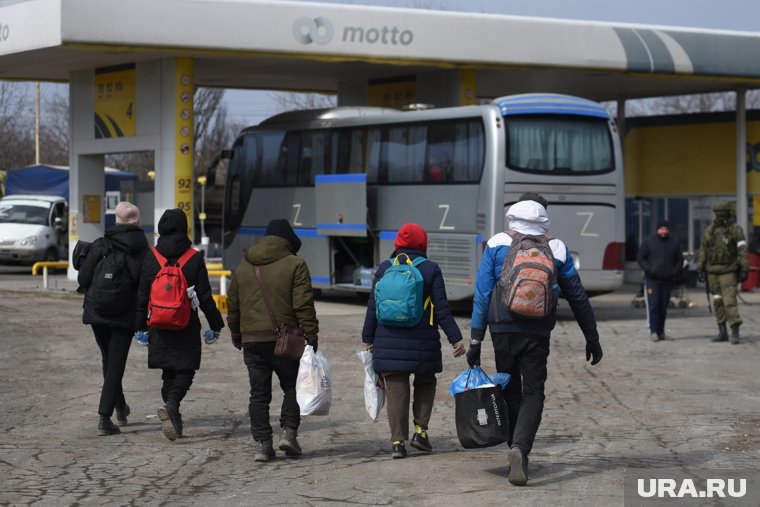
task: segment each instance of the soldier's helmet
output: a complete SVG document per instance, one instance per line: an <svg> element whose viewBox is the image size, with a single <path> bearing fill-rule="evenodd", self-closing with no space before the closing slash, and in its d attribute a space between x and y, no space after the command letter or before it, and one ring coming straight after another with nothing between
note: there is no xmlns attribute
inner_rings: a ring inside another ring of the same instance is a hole
<svg viewBox="0 0 760 507"><path fill-rule="evenodd" d="M719 200L714 203L713 207L713 211L717 214L718 213L730 213L733 211L729 202L721 200Z"/></svg>

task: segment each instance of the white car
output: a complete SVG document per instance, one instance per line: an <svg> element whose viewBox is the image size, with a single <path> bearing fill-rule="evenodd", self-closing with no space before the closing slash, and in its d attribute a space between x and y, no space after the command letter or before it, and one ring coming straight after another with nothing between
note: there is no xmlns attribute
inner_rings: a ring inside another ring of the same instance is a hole
<svg viewBox="0 0 760 507"><path fill-rule="evenodd" d="M38 261L55 261L67 257L68 249L66 232L67 226L67 203L64 198L56 196L24 195L11 195L0 200L0 262L32 263Z"/></svg>

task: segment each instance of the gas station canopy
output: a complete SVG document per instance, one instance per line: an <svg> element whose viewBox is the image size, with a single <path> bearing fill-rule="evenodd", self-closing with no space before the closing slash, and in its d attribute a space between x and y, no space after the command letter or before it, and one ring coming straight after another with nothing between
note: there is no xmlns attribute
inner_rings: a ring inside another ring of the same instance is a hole
<svg viewBox="0 0 760 507"><path fill-rule="evenodd" d="M491 97L530 91L548 91L578 95L598 101L760 87L760 35L752 33L545 19L486 14L346 5L253 0L29 0L0 2L0 78L68 82L71 72L162 58L187 57L194 59L194 84L201 86L336 92L340 83L394 78L446 70L469 70L475 72L478 96Z"/></svg>

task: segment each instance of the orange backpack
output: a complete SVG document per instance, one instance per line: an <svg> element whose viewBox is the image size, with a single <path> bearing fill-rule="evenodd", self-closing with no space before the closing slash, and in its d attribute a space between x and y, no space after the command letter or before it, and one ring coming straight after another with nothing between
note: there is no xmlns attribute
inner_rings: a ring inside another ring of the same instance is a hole
<svg viewBox="0 0 760 507"><path fill-rule="evenodd" d="M556 276L554 258L546 236L521 234L514 231L507 231L513 240L508 253L504 261L498 282L500 301L512 314L520 318L535 319L544 319L553 312L556 305L552 289L556 282Z"/></svg>
<svg viewBox="0 0 760 507"><path fill-rule="evenodd" d="M161 268L152 282L148 307L148 325L157 329L172 330L180 330L186 328L189 324L191 312L191 304L187 291L188 286L182 268L197 251L191 248L184 252L174 265L170 264L165 257L160 254L155 247L152 251Z"/></svg>

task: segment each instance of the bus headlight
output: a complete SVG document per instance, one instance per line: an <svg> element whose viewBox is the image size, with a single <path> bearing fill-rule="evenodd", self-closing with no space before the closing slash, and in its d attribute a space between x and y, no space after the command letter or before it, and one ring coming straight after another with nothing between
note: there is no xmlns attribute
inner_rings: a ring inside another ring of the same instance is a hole
<svg viewBox="0 0 760 507"><path fill-rule="evenodd" d="M37 243L37 236L29 236L24 238L19 241L19 246L35 246Z"/></svg>

